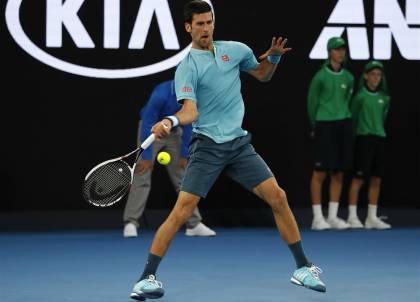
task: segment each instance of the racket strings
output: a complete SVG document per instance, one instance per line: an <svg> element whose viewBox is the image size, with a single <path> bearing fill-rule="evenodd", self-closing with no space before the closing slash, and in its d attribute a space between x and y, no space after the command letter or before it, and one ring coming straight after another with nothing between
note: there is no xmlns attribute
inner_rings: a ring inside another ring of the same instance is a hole
<svg viewBox="0 0 420 302"><path fill-rule="evenodd" d="M132 177L130 168L127 163L121 160L111 162L99 167L90 174L84 182L83 187L83 192L86 199L95 205L100 206L108 206L119 200L126 192L129 188L131 183L131 177Z"/></svg>

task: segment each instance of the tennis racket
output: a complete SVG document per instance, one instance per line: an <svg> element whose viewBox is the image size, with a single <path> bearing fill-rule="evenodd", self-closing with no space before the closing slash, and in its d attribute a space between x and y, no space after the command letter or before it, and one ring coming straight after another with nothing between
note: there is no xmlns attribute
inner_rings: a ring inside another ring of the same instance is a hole
<svg viewBox="0 0 420 302"><path fill-rule="evenodd" d="M151 134L138 148L123 156L100 163L88 172L83 182L82 190L85 200L91 204L100 207L107 207L112 205L122 199L129 190L133 179L134 169L138 159L146 148L147 149L155 140L155 135ZM133 166L131 167L126 161L129 157L137 153Z"/></svg>

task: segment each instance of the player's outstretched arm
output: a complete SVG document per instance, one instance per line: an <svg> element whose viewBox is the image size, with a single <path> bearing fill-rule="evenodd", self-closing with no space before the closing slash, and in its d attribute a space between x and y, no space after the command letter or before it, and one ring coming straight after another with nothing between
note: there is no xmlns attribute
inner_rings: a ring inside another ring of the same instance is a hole
<svg viewBox="0 0 420 302"><path fill-rule="evenodd" d="M159 139L168 135L171 131L172 127L180 125L187 125L197 120L198 116L198 112L197 107L195 101L186 99L183 104L181 110L177 112L174 116L164 118L163 120L157 123L152 127L151 132L155 134L156 138Z"/></svg>
<svg viewBox="0 0 420 302"><path fill-rule="evenodd" d="M258 58L262 61L255 70L248 71L248 72L260 81L265 82L270 81L276 69L282 55L293 49L286 47L287 38L278 37L280 38L273 37L270 49L268 50L262 55Z"/></svg>

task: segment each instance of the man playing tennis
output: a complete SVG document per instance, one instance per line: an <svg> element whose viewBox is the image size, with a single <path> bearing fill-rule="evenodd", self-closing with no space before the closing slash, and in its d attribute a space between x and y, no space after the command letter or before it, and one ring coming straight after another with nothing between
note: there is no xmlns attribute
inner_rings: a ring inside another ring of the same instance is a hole
<svg viewBox="0 0 420 302"><path fill-rule="evenodd" d="M297 268L290 279L294 283L317 291L326 292L326 286L319 278L320 269L307 260L303 251L299 230L294 217L289 207L285 192L279 187L275 178L263 159L256 153L250 142L251 135L241 128L244 114L244 105L241 93L240 71L246 71L260 81L265 82L270 80L276 69L282 55L292 49L285 47L287 39L273 38L270 49L260 57L261 63L258 63L250 47L238 42L213 41L214 22L210 5L203 1L195 0L186 4L184 8L185 29L192 37L192 48L190 52L178 66L175 77L177 100L184 105L175 115L166 117L152 127L152 131L158 139L169 135L170 129L179 125L193 124L193 132L189 147L189 160L176 204L168 217L158 230L153 241L143 274L132 290L131 298L143 301L147 298L161 298L164 293L162 283L156 280L156 271L172 240L178 230L192 214L200 199L205 197L221 172L225 170L230 177L265 201L271 206L279 232L288 245L296 261Z"/></svg>

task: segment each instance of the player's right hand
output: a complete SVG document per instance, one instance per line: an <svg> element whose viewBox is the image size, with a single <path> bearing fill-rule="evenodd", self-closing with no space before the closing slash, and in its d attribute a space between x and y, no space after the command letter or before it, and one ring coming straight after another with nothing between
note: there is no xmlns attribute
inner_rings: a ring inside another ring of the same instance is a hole
<svg viewBox="0 0 420 302"><path fill-rule="evenodd" d="M161 140L160 139L169 135L172 127L171 121L167 119L163 119L163 120L157 123L152 127L151 132L154 133L157 140Z"/></svg>
<svg viewBox="0 0 420 302"><path fill-rule="evenodd" d="M151 160L140 160L136 165L134 172L141 175L145 173L153 168L153 161Z"/></svg>

